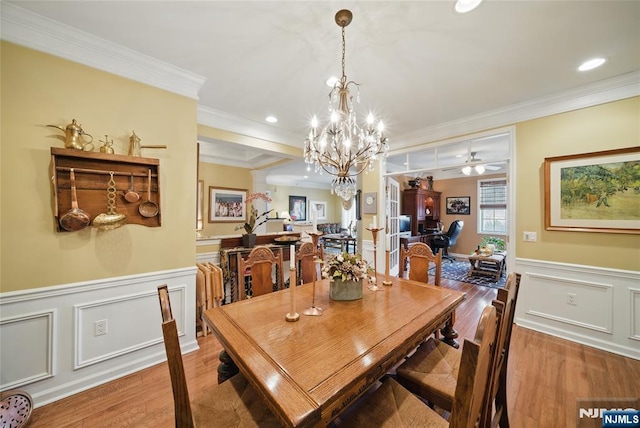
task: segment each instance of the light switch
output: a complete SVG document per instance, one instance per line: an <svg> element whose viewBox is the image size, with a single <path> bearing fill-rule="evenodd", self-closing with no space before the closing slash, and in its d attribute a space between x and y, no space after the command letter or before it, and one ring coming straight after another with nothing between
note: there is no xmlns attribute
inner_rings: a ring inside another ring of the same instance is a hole
<svg viewBox="0 0 640 428"><path fill-rule="evenodd" d="M527 242L536 242L537 240L537 233L535 232L531 232L525 231L523 234L523 240Z"/></svg>

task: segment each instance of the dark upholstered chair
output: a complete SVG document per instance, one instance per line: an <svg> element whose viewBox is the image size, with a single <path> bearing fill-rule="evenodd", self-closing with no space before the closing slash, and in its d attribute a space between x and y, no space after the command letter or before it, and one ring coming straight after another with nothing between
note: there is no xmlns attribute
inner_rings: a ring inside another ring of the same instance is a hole
<svg viewBox="0 0 640 428"><path fill-rule="evenodd" d="M453 257L449 255L448 250L450 247L455 246L456 242L461 231L465 223L461 220L454 220L451 224L446 234L442 235L437 235L433 237L431 243L432 249L434 253L438 253L441 248L443 251L443 258L447 259L450 261L456 261Z"/></svg>

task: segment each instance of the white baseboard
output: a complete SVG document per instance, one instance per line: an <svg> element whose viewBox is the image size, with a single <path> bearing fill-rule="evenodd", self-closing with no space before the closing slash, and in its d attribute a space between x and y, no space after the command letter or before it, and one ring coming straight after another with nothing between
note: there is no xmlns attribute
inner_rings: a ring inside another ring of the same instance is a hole
<svg viewBox="0 0 640 428"><path fill-rule="evenodd" d="M3 375L0 390L19 388L28 392L33 397L36 408L162 362L166 360L162 336L160 311L157 295L157 286L163 284L169 285L173 314L178 325L183 353L198 349L195 330L195 267L121 277L104 279L0 294L0 369ZM105 335L95 335L95 321L106 321L107 331Z"/></svg>
<svg viewBox="0 0 640 428"><path fill-rule="evenodd" d="M552 262L528 259L515 259L515 271L522 274L521 286L517 304L515 322L520 326L635 359L640 360L640 285L640 272Z"/></svg>

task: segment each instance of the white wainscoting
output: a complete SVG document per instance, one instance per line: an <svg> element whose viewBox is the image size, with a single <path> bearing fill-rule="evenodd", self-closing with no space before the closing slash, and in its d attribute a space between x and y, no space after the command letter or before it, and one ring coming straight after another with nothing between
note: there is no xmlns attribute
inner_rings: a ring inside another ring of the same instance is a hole
<svg viewBox="0 0 640 428"><path fill-rule="evenodd" d="M211 263L217 265L221 264L220 263L220 255L219 251L217 252L212 252L200 253L196 254L196 262L199 263Z"/></svg>
<svg viewBox="0 0 640 428"><path fill-rule="evenodd" d="M515 259L515 271L522 274L520 291L516 311L515 323L521 326L604 350L640 360L640 271L629 271L527 259Z"/></svg>
<svg viewBox="0 0 640 428"><path fill-rule="evenodd" d="M138 371L167 360L163 343L157 287L163 283L169 286L173 315L177 321L183 353L198 349L195 330L195 267L48 287L0 294L0 390L19 388L31 394L37 407ZM96 336L95 322L104 320L107 324L106 334Z"/></svg>

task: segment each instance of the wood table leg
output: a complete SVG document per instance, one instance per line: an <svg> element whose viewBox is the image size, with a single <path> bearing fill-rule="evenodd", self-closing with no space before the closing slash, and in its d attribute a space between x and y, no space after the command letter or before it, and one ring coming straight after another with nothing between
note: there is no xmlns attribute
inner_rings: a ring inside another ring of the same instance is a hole
<svg viewBox="0 0 640 428"><path fill-rule="evenodd" d="M458 336L457 332L453 327L455 320L455 312L453 312L451 317L446 322L444 328L441 329L442 336L443 336L441 340L445 343L457 349L460 346L457 340L455 340Z"/></svg>
<svg viewBox="0 0 640 428"><path fill-rule="evenodd" d="M218 375L218 385L229 379L239 372L238 368L229 355L225 350L222 350L219 355L220 364L219 364L217 369Z"/></svg>

